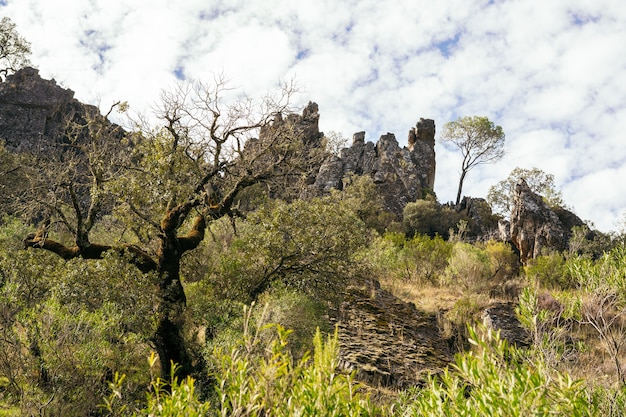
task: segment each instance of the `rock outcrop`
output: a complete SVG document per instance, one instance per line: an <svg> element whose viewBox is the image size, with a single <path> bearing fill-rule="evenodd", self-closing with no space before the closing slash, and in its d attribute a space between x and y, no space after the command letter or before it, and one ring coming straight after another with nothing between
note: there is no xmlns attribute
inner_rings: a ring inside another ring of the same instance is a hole
<svg viewBox="0 0 626 417"><path fill-rule="evenodd" d="M400 216L405 205L422 197L422 188L433 189L435 177L435 158L434 143L435 125L433 120L427 119L420 119L415 128L410 129L408 141L409 147L400 147L393 133L382 135L376 144L365 142L365 132L358 132L353 135L353 142L351 147L342 149L339 155L333 155L327 158L320 168L314 183L310 188L316 193L320 194L335 189L343 189L345 179L351 174L371 176L377 186L386 205L385 209Z"/></svg>
<svg viewBox="0 0 626 417"><path fill-rule="evenodd" d="M40 77L38 70L26 67L7 77L5 81L0 83L0 140L4 141L7 149L19 152L27 151L32 152L40 152L52 145L60 143L65 140L68 121L79 121L84 119L86 115L100 115L99 111L95 106L85 105L74 99L74 91L58 86L54 80L45 80Z"/></svg>
<svg viewBox="0 0 626 417"><path fill-rule="evenodd" d="M468 219L469 230L467 232L469 237L473 239L486 241L494 237L499 237L498 226L499 217L492 213L491 207L485 199L481 198L466 197L465 196L459 204L453 207L457 213Z"/></svg>
<svg viewBox="0 0 626 417"><path fill-rule="evenodd" d="M338 320L340 352L340 368L350 372L354 371L358 380L374 387L405 388L421 383L429 373L442 371L452 360L453 355L447 340L442 337L436 315L418 310L414 305L403 301L382 289L377 281L348 289L346 298L337 314Z"/></svg>
<svg viewBox="0 0 626 417"><path fill-rule="evenodd" d="M510 302L495 302L482 312L481 316L484 325L495 330L500 332L500 337L505 340L511 345L519 347L530 346L530 337L527 330L523 328L519 320L515 311L517 304Z"/></svg>
<svg viewBox="0 0 626 417"><path fill-rule="evenodd" d="M541 254L543 250L566 250L572 226L579 226L585 224L576 215L565 209L559 208L558 213L547 205L541 196L533 192L523 178L515 187L510 224L510 238L519 251L521 262L525 264L528 260Z"/></svg>

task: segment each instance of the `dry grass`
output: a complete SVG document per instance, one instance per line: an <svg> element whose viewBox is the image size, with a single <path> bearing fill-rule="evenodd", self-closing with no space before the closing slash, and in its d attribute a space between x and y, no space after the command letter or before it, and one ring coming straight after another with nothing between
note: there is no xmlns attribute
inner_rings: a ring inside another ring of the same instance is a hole
<svg viewBox="0 0 626 417"><path fill-rule="evenodd" d="M381 282L381 287L406 302L414 303L418 309L432 313L437 313L444 309L446 311L452 308L457 301L465 295L460 289L446 286L436 286L429 284L418 284L404 280L392 279L383 279Z"/></svg>

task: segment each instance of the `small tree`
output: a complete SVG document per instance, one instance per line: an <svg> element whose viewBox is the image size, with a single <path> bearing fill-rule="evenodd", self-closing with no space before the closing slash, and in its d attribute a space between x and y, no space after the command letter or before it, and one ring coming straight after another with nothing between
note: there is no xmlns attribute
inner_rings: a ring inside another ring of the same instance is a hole
<svg viewBox="0 0 626 417"><path fill-rule="evenodd" d="M29 64L28 56L30 55L31 51L30 43L23 38L19 34L15 29L16 25L7 17L0 19L0 75L4 78L9 74Z"/></svg>
<svg viewBox="0 0 626 417"><path fill-rule="evenodd" d="M463 184L466 176L469 171L477 165L489 163L497 161L503 157L504 153L504 145L505 135L501 126L496 126L486 117L473 116L471 117L467 116L446 124L442 136L444 142L451 143L461 150L463 157L460 180L457 195L456 202L457 206L460 202Z"/></svg>
<svg viewBox="0 0 626 417"><path fill-rule="evenodd" d="M559 206L563 206L563 202L561 192L556 189L554 182L554 176L543 171L537 168L527 169L516 167L505 180L500 181L489 189L487 200L495 213L505 216L510 215L515 185L523 178L527 183L532 191L542 196L548 205L552 207Z"/></svg>

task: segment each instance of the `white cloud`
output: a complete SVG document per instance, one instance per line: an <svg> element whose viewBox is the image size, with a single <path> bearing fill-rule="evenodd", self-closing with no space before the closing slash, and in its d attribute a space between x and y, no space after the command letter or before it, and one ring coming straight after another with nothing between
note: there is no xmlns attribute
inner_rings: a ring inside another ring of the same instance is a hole
<svg viewBox="0 0 626 417"><path fill-rule="evenodd" d="M43 74L76 91L77 98L89 102L101 101L103 108L118 99L128 100L135 109L147 109L180 75L207 80L220 70L254 97L274 87L280 79L295 77L304 89L298 101L316 100L320 106L321 129L339 131L349 138L355 131L366 130L369 141L390 130L403 144L408 130L421 117L435 118L439 133L446 122L465 115L485 115L505 129L508 155L499 163L476 168L468 177L463 191L474 196L485 196L489 186L506 177L514 167L536 167L555 175L567 202L605 231L614 228L615 216L626 209L626 186L622 180L626 163L626 44L622 38L626 20L626 9L620 0L460 0L435 2L423 0L320 0L247 2L243 0L186 1L156 0L56 0L8 0L0 11L17 23L19 32L33 43L33 61ZM438 146L436 190L442 202L455 198L458 176L458 155Z"/></svg>

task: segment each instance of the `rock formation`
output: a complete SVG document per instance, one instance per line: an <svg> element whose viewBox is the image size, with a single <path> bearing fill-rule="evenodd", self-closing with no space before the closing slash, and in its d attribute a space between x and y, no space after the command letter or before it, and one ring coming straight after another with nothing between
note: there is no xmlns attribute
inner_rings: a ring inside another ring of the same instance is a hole
<svg viewBox="0 0 626 417"><path fill-rule="evenodd" d="M528 260L541 254L543 250L566 250L572 226L579 226L585 224L576 215L567 210L558 208L559 215L545 203L542 197L531 190L523 178L515 187L510 224L510 239L519 250L521 262L525 264Z"/></svg>
<svg viewBox="0 0 626 417"><path fill-rule="evenodd" d="M311 188L314 192L321 193L327 192L331 189L342 189L346 178L351 174L371 176L377 185L385 203L387 210L400 216L405 205L422 197L422 188L433 189L435 176L435 160L434 143L435 125L433 120L427 119L420 119L415 128L410 129L408 141L409 147L400 147L393 133L383 134L375 145L371 142L365 142L365 132L358 132L353 135L353 142L351 147L342 149L338 156L334 155L327 158L320 168L314 183Z"/></svg>
<svg viewBox="0 0 626 417"><path fill-rule="evenodd" d="M510 344L520 347L530 346L530 337L527 330L523 328L519 320L515 311L518 303L506 302L494 302L482 312L481 316L484 325L500 332L500 337L505 340Z"/></svg>
<svg viewBox="0 0 626 417"><path fill-rule="evenodd" d="M340 367L349 372L354 371L357 379L373 387L406 388L423 382L426 375L430 372L438 372L450 363L453 355L448 342L441 334L436 315L419 310L412 304L404 302L381 288L378 282L374 281L363 285L350 287L347 292L346 299L337 313L338 319L340 353L339 351Z"/></svg>
<svg viewBox="0 0 626 417"><path fill-rule="evenodd" d="M100 115L99 111L95 106L85 105L74 99L74 91L58 86L54 80L45 80L40 77L38 70L26 67L7 77L5 81L0 83L0 140L4 140L6 148L13 151L40 152L52 145L63 142L66 136L67 121L80 121L87 115Z"/></svg>

